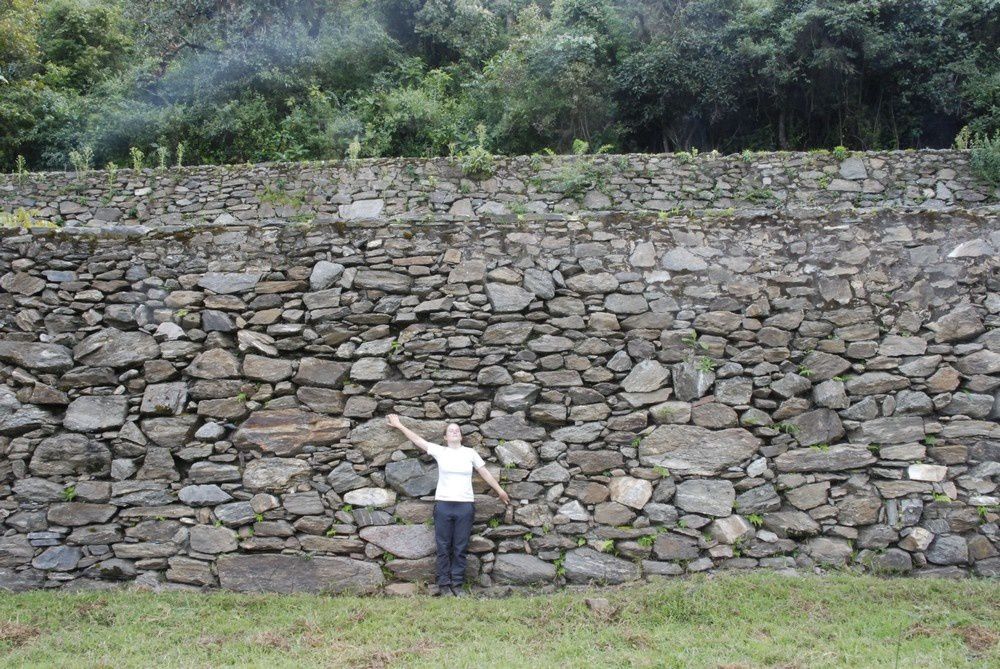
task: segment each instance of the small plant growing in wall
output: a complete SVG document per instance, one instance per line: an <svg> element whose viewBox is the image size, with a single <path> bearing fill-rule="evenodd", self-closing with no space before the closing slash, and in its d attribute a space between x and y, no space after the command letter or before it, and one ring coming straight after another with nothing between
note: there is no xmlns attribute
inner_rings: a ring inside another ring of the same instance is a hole
<svg viewBox="0 0 1000 669"><path fill-rule="evenodd" d="M717 362L709 356L700 356L696 363L697 370L703 372L712 372L717 366Z"/></svg>
<svg viewBox="0 0 1000 669"><path fill-rule="evenodd" d="M555 567L555 572L557 576L561 577L565 575L566 571L564 566L565 558L565 552L562 552L559 557L555 559L553 563Z"/></svg>
<svg viewBox="0 0 1000 669"><path fill-rule="evenodd" d="M141 171L144 166L144 162L145 154L137 147L130 147L129 154L133 170L137 172Z"/></svg>
<svg viewBox="0 0 1000 669"><path fill-rule="evenodd" d="M975 176L981 180L991 185L996 186L1000 185L1000 129L991 136L987 134L978 134L969 140L970 158L970 165Z"/></svg>
<svg viewBox="0 0 1000 669"><path fill-rule="evenodd" d="M758 513L753 513L748 515L747 520L756 528L760 528L763 524L763 516Z"/></svg>
<svg viewBox="0 0 1000 669"><path fill-rule="evenodd" d="M155 152L157 163L157 168L162 171L166 169L169 156L169 150L164 146L158 146Z"/></svg>
<svg viewBox="0 0 1000 669"><path fill-rule="evenodd" d="M775 427L778 431L786 434L793 435L799 432L798 426L792 423L784 422L780 422L775 425Z"/></svg>
<svg viewBox="0 0 1000 669"><path fill-rule="evenodd" d="M182 142L178 142L176 146L175 155L176 159L175 164L176 167L182 167L185 151L185 146Z"/></svg>
<svg viewBox="0 0 1000 669"><path fill-rule="evenodd" d="M69 159L74 171L80 176L85 176L90 170L93 158L93 149L89 146L85 145L78 150L74 149L69 152Z"/></svg>
<svg viewBox="0 0 1000 669"><path fill-rule="evenodd" d="M464 175L473 179L485 179L490 177L496 172L495 157L486 147L486 128L483 123L476 126L476 143L458 154L458 162Z"/></svg>
<svg viewBox="0 0 1000 669"><path fill-rule="evenodd" d="M39 218L40 214L37 210L27 209L20 207L9 213L0 211L0 228L56 228L61 226L59 222Z"/></svg>
<svg viewBox="0 0 1000 669"><path fill-rule="evenodd" d="M838 161L842 161L849 157L850 153L848 149L841 145L837 145L839 146L835 146L831 153L834 158Z"/></svg>
<svg viewBox="0 0 1000 669"><path fill-rule="evenodd" d="M76 498L78 494L75 485L71 485L63 489L61 493L62 499L67 502L72 502Z"/></svg>
<svg viewBox="0 0 1000 669"><path fill-rule="evenodd" d="M105 166L107 185L109 189L114 189L117 183L118 167L116 163L110 160Z"/></svg>
<svg viewBox="0 0 1000 669"><path fill-rule="evenodd" d="M562 167L557 175L542 185L562 194L566 197L579 200L589 191L604 189L608 173L607 167L595 164L592 155L607 153L611 148L610 144L599 148L593 154L589 154L590 144L583 140L577 139L573 141L572 157L564 161Z"/></svg>
<svg viewBox="0 0 1000 669"><path fill-rule="evenodd" d="M26 167L26 162L23 155L18 154L15 161L15 171L19 185L23 186L27 179L28 173Z"/></svg>

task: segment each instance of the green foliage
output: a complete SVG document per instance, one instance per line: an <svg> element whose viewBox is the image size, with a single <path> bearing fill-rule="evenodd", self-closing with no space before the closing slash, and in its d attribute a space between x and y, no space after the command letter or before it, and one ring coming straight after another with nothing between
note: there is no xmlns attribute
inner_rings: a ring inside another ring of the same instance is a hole
<svg viewBox="0 0 1000 669"><path fill-rule="evenodd" d="M166 169L169 156L169 151L166 147L162 146L158 146L155 151L157 162L157 167L160 171Z"/></svg>
<svg viewBox="0 0 1000 669"><path fill-rule="evenodd" d="M138 147L130 147L129 154L133 170L137 172L141 171L143 168L144 154Z"/></svg>
<svg viewBox="0 0 1000 669"><path fill-rule="evenodd" d="M762 527L763 523L763 515L756 513L752 513L747 516L747 520L756 528Z"/></svg>
<svg viewBox="0 0 1000 669"><path fill-rule="evenodd" d="M67 502L72 502L78 495L75 485L70 485L62 490L61 495L62 499Z"/></svg>
<svg viewBox="0 0 1000 669"><path fill-rule="evenodd" d="M855 149L969 145L978 136L993 142L1000 127L1000 16L991 2L964 0L947 3L831 0L661 3L606 0L390 0L333 3L310 0L225 2L80 0L6 0L0 8L0 169L13 170L21 154L28 169L70 167L70 151L92 146L92 164L136 164L129 147L143 147L154 166L166 165L161 151L174 146L175 164L357 158L364 156L465 156L471 174L486 174L490 154L533 153L545 148L581 156L597 147L672 153L684 163L711 149L738 152L749 162L757 150L838 146L830 154L840 161ZM573 197L600 187L601 178L580 161L569 161L553 189ZM986 151L983 172L988 179L994 163Z"/></svg>
<svg viewBox="0 0 1000 669"><path fill-rule="evenodd" d="M459 163L464 175L474 179L483 179L491 177L495 171L495 157L486 147L486 126L480 123L476 128L477 143L458 154Z"/></svg>
<svg viewBox="0 0 1000 669"><path fill-rule="evenodd" d="M37 210L29 209L18 207L11 213L0 211L0 228L55 228L60 226L57 223L49 220L39 218L40 214Z"/></svg>
<svg viewBox="0 0 1000 669"><path fill-rule="evenodd" d="M793 423L785 422L780 422L775 425L776 429L780 432L788 434L793 435L799 432L798 426Z"/></svg>
<svg viewBox="0 0 1000 669"><path fill-rule="evenodd" d="M79 149L70 151L69 158L74 170L78 175L85 176L91 168L93 157L93 152L92 148L88 146L84 146Z"/></svg>
<svg viewBox="0 0 1000 669"><path fill-rule="evenodd" d="M108 187L113 187L117 183L118 167L116 163L110 160L105 167L107 181Z"/></svg>
<svg viewBox="0 0 1000 669"><path fill-rule="evenodd" d="M710 357L706 356L701 356L697 359L696 366L695 364L697 370L703 372L711 372L716 368L718 363Z"/></svg>
<svg viewBox="0 0 1000 669"><path fill-rule="evenodd" d="M994 186L1000 186L1000 129L991 136L984 134L976 135L970 140L969 145L971 151L970 162L973 172L978 178Z"/></svg>

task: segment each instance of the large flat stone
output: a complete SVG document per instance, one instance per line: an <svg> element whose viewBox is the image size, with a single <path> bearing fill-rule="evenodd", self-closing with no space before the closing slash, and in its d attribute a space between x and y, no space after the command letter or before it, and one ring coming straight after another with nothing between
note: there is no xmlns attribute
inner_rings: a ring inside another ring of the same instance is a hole
<svg viewBox="0 0 1000 669"><path fill-rule="evenodd" d="M497 556L494 562L492 576L495 582L503 584L522 585L536 585L554 582L556 575L555 566L533 555L518 553L502 553Z"/></svg>
<svg viewBox="0 0 1000 669"><path fill-rule="evenodd" d="M412 525L395 525L373 526L362 528L359 533L362 539L373 544L397 557L407 559L417 559L434 554L436 549L433 527L422 524Z"/></svg>
<svg viewBox="0 0 1000 669"><path fill-rule="evenodd" d="M222 588L239 592L266 592L289 593L300 592L336 594L343 593L369 593L380 587L385 580L377 564L343 557L304 557L288 555L263 555L228 555L219 559L217 563L220 584Z"/></svg>
<svg viewBox="0 0 1000 669"><path fill-rule="evenodd" d="M59 434L44 440L36 447L30 463L31 472L39 476L54 476L88 474L98 476L107 475L110 469L111 452L104 444L79 434Z"/></svg>
<svg viewBox="0 0 1000 669"><path fill-rule="evenodd" d="M68 370L74 366L73 358L69 349L60 345L13 341L0 341L0 361L37 372L50 373L60 373Z"/></svg>
<svg viewBox="0 0 1000 669"><path fill-rule="evenodd" d="M326 415L298 409L280 409L276 410L258 410L251 414L239 427L233 438L234 445L240 448L255 448L264 453L284 457L295 455L302 452L308 446L329 446L337 442L348 434L350 423L348 419Z"/></svg>
<svg viewBox="0 0 1000 669"><path fill-rule="evenodd" d="M218 294L232 294L245 292L254 288L262 277L262 273L258 272L210 272L203 275L198 281L199 286Z"/></svg>
<svg viewBox="0 0 1000 669"><path fill-rule="evenodd" d="M566 553L565 559L563 563L567 580L572 583L618 584L639 579L639 567L633 562L588 548L577 548Z"/></svg>
<svg viewBox="0 0 1000 669"><path fill-rule="evenodd" d="M95 367L104 367L123 368L137 365L160 355L160 348L152 337L144 332L134 331L121 331L114 328L107 328L87 337L74 347L73 354L77 363Z"/></svg>
<svg viewBox="0 0 1000 669"><path fill-rule="evenodd" d="M128 412L128 399L123 396L83 396L74 400L67 409L63 424L66 429L78 432L96 432L121 427L125 422Z"/></svg>
<svg viewBox="0 0 1000 669"><path fill-rule="evenodd" d="M696 426L667 424L659 426L639 443L639 455L641 463L648 466L660 466L679 473L701 475L711 475L738 464L755 454L760 446L760 441L747 430L736 428L715 431Z"/></svg>
<svg viewBox="0 0 1000 669"><path fill-rule="evenodd" d="M875 457L867 448L838 445L827 448L799 448L788 451L775 458L775 464L778 470L783 472L834 471L852 469L867 466L877 461Z"/></svg>

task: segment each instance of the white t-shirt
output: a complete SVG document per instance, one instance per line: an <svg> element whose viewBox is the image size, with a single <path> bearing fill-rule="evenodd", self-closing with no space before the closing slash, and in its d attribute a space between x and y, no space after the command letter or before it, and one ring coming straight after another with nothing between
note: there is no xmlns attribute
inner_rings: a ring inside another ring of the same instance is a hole
<svg viewBox="0 0 1000 669"><path fill-rule="evenodd" d="M438 479L435 496L436 500L442 501L473 502L472 476L473 468L484 466L485 462L474 449L467 447L452 448L434 444L428 444L427 451L436 460L438 467Z"/></svg>

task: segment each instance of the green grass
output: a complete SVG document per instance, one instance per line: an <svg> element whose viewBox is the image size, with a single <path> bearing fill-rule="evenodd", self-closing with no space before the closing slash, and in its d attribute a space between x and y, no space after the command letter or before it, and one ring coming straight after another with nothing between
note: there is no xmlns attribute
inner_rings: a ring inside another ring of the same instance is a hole
<svg viewBox="0 0 1000 669"><path fill-rule="evenodd" d="M389 598L113 592L71 593L37 592L0 596L0 666L135 667L297 666L376 667L560 667L583 666L688 667L980 667L1000 665L1000 582L983 580L893 579L841 575L793 577L756 573L674 580L595 593L612 601L612 612L591 611L584 601L593 591L488 599Z"/></svg>

